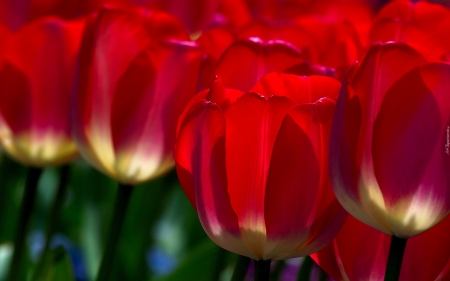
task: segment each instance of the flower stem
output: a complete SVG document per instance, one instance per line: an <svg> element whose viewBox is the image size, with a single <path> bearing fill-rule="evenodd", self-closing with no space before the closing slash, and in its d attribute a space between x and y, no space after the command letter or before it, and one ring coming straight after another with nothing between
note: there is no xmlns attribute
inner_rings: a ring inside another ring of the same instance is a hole
<svg viewBox="0 0 450 281"><path fill-rule="evenodd" d="M12 260L10 266L8 279L6 280L12 281L20 280L23 273L22 266L23 253L25 248L25 236L28 231L30 218L35 204L35 200L38 182L43 169L33 167L29 167L27 176L25 189L20 208L19 219L14 240L14 250Z"/></svg>
<svg viewBox="0 0 450 281"><path fill-rule="evenodd" d="M385 276L385 281L395 281L399 280L404 252L406 247L407 239L397 237L392 235L388 259Z"/></svg>
<svg viewBox="0 0 450 281"><path fill-rule="evenodd" d="M105 281L110 280L109 275L111 271L112 265L114 261L116 251L116 247L118 243L123 223L125 219L126 212L132 193L133 187L130 185L119 184L117 197L114 209L114 212L108 233L109 235L104 253L97 277L96 281Z"/></svg>
<svg viewBox="0 0 450 281"><path fill-rule="evenodd" d="M211 280L220 280L220 276L226 264L226 260L228 252L225 250L219 247L217 247L218 252L216 258L216 262L214 268L212 272L212 276Z"/></svg>
<svg viewBox="0 0 450 281"><path fill-rule="evenodd" d="M270 277L270 279L275 281L280 279L281 274L282 274L284 269L286 265L286 264L285 260L280 260L276 262L275 266L271 272Z"/></svg>
<svg viewBox="0 0 450 281"><path fill-rule="evenodd" d="M270 275L270 270L271 260L254 260L254 281L269 281Z"/></svg>
<svg viewBox="0 0 450 281"><path fill-rule="evenodd" d="M314 263L313 259L309 256L307 256L303 258L299 271L297 275L297 280L300 281L306 281L310 280L310 277L311 273Z"/></svg>
<svg viewBox="0 0 450 281"><path fill-rule="evenodd" d="M53 234L54 235L58 220L64 201L68 188L68 181L70 168L69 165L65 165L60 168L59 172L60 178L59 180L57 192L55 197L50 211L46 229L45 238L45 244L40 257L35 271L34 272L32 280L41 280L44 273L44 269L50 257L49 253L50 245Z"/></svg>
<svg viewBox="0 0 450 281"><path fill-rule="evenodd" d="M245 280L246 275L251 261L251 259L247 257L239 255L233 273L231 280L232 281L241 281Z"/></svg>

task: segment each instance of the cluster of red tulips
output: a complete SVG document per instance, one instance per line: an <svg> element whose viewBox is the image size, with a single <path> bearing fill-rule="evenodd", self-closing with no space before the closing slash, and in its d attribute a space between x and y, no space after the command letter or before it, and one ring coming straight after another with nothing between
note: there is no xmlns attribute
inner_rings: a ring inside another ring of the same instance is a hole
<svg viewBox="0 0 450 281"><path fill-rule="evenodd" d="M206 234L222 248L255 260L255 280L269 280L270 261L310 255L334 280L450 280L450 134L450 10L443 4L418 1L396 0L381 6L376 1L348 0L214 0L210 1L164 0L71 1L46 0L2 1L0 6L0 142L5 153L36 171L48 166L67 164L79 155L91 165L120 184L113 226L115 230L105 252L97 280L107 280L127 203L134 185L163 176L175 166L181 186L195 209ZM19 229L9 280L20 280L20 245L24 240ZM26 230L26 214L22 218Z"/></svg>

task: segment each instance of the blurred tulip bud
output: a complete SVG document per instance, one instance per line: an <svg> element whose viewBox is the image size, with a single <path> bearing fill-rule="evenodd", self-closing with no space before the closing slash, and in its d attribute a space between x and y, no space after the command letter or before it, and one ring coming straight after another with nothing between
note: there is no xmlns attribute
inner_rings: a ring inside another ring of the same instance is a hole
<svg viewBox="0 0 450 281"><path fill-rule="evenodd" d="M83 21L67 22L54 18L43 18L26 26L11 37L8 43L3 59L0 64L0 140L5 151L15 159L25 164L38 167L67 163L77 155L76 147L71 137L70 118L71 96L73 89L76 58L79 48L83 25Z"/></svg>
<svg viewBox="0 0 450 281"><path fill-rule="evenodd" d="M276 40L271 40L265 41L257 37L236 40L224 53L217 64L216 73L227 87L240 90L245 92L250 90L264 75L270 72L280 72L301 75L312 75L314 74L325 75L329 74L328 69L314 66L308 63L301 54L300 50L288 42Z"/></svg>
<svg viewBox="0 0 450 281"><path fill-rule="evenodd" d="M370 43L382 42L383 43L391 41L408 43L417 45L438 57L447 61L446 55L450 53L450 23L450 10L441 5L424 1L392 1L383 8L377 16L370 32Z"/></svg>
<svg viewBox="0 0 450 281"><path fill-rule="evenodd" d="M80 63L78 71L78 82L73 110L73 133L81 154L92 165L109 176L124 184L135 184L152 179L166 172L173 167L173 150L177 120L186 104L197 91L198 78L203 59L201 48L188 40L188 35L177 20L166 14L137 9L126 10L104 7L87 22L80 53Z"/></svg>

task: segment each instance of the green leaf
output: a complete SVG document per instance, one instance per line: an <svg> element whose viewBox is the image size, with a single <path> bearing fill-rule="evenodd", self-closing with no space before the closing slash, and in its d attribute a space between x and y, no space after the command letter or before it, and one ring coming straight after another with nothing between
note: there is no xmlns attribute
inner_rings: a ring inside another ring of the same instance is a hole
<svg viewBox="0 0 450 281"><path fill-rule="evenodd" d="M5 280L5 279L7 275L10 263L10 261L12 257L13 247L11 243L3 243L5 244L0 244L0 280Z"/></svg>
<svg viewBox="0 0 450 281"><path fill-rule="evenodd" d="M188 253L181 263L173 273L163 278L157 279L157 281L174 281L185 280L208 281L212 280L211 277L213 276L216 265L220 252L220 248L208 239L206 239Z"/></svg>
<svg viewBox="0 0 450 281"><path fill-rule="evenodd" d="M71 263L69 258L65 250L62 246L60 246L50 252L49 259L49 263L46 264L47 268L43 270L44 274L39 279L43 281L62 281L60 280L69 281L75 281Z"/></svg>

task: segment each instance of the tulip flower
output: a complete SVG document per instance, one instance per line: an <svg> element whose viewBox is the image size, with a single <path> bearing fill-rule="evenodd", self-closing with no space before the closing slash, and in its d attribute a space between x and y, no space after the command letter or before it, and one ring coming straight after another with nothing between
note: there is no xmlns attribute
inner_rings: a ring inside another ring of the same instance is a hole
<svg viewBox="0 0 450 281"><path fill-rule="evenodd" d="M209 57L212 61L214 65L217 63L221 56L225 51L235 40L235 33L233 29L229 27L225 26L220 26L218 27L209 29L204 31L201 35L196 41L199 45L201 45L204 51ZM210 85L206 86L209 87Z"/></svg>
<svg viewBox="0 0 450 281"><path fill-rule="evenodd" d="M332 78L317 76L303 77L285 74L270 73L265 76L247 93L228 88L218 78L210 89L199 93L190 103L180 119L175 152L176 167L180 182L189 200L197 211L203 227L210 238L218 245L232 252L258 260L268 261L307 255L323 247L334 237L344 221L346 214L335 199L330 184L327 167L328 142L334 106L340 83Z"/></svg>
<svg viewBox="0 0 450 281"><path fill-rule="evenodd" d="M289 0L285 1L275 0L261 0L259 1L251 0L246 1L248 7L249 13L253 14L253 18L260 18L284 21L289 20L295 20L300 17L308 16L322 17L325 19L331 19L332 22L348 21L355 26L363 44L366 44L368 33L372 20L373 12L367 1L355 0ZM241 12L238 15L245 14ZM238 9L240 12L242 9Z"/></svg>
<svg viewBox="0 0 450 281"><path fill-rule="evenodd" d="M317 253L310 256L336 281L343 280L383 280L389 249L389 236L370 227L362 223L351 216L348 216L347 220L339 233L331 243ZM447 263L450 259L450 241L448 237L450 234L450 217L446 217L443 221L431 229L423 233L409 239L406 249L399 281L428 280L449 280L438 276L448 271ZM361 249L365 250L361 254Z"/></svg>
<svg viewBox="0 0 450 281"><path fill-rule="evenodd" d="M110 8L104 8L91 18L87 25L80 53L79 81L73 109L73 133L82 156L92 165L109 176L124 184L137 184L154 178L166 172L173 167L173 150L177 120L184 107L197 90L197 82L203 59L201 48L194 43L187 40L188 36L178 21L168 15L140 10L129 11Z"/></svg>
<svg viewBox="0 0 450 281"><path fill-rule="evenodd" d="M155 0L157 1L150 1L153 2L149 7L160 9L158 10L164 11L173 15L179 19L190 32L197 32L203 30L212 20L214 15L218 9L220 4L221 0L211 0L207 1L199 0L192 1L176 0Z"/></svg>
<svg viewBox="0 0 450 281"><path fill-rule="evenodd" d="M330 168L333 188L339 201L350 214L359 220L392 237L385 280L399 280L402 260L408 238L420 234L444 219L450 211L450 156L446 146L449 141L448 131L450 127L450 98L448 90L450 86L450 65L445 63L431 62L421 53L409 46L401 43L375 45L370 48L364 59L350 70L344 83L337 104L330 141Z"/></svg>
<svg viewBox="0 0 450 281"><path fill-rule="evenodd" d="M437 279L438 280L449 280L450 278L450 259L449 259L445 267L440 274Z"/></svg>
<svg viewBox="0 0 450 281"><path fill-rule="evenodd" d="M370 42L385 42L392 41L401 42L418 45L429 52L444 60L450 58L450 39L448 35L450 32L450 10L441 5L424 1L393 1L385 6L378 14L372 27L370 33Z"/></svg>
<svg viewBox="0 0 450 281"><path fill-rule="evenodd" d="M76 58L79 48L83 24L81 21L73 22L66 22L53 18L45 18L26 26L11 37L3 54L0 66L0 141L5 151L16 160L30 166L41 167L66 163L77 156L77 149L71 137L70 118L71 95L74 84L74 75Z"/></svg>
<svg viewBox="0 0 450 281"><path fill-rule="evenodd" d="M273 40L280 40L291 44L299 49L306 60L313 64L335 68L341 68L346 69L356 61L360 55L361 51L361 44L357 32L351 23L347 21L340 21L336 20L331 17L323 17L311 16L309 17L300 17L293 21L287 22L265 21L261 20L257 21L253 21L241 28L238 34L238 38L258 37L266 41Z"/></svg>
<svg viewBox="0 0 450 281"><path fill-rule="evenodd" d="M253 85L259 81L264 75L270 72L280 72L301 75L310 75L315 74L331 76L334 74L330 69L323 67L312 65L305 60L299 49L284 41L274 40L265 41L257 37L252 37L235 41L224 53L217 64L215 73L220 76L223 82L227 87L237 89L244 92L249 91Z"/></svg>
<svg viewBox="0 0 450 281"><path fill-rule="evenodd" d="M169 171L174 166L173 153L177 121L178 117L187 103L196 93L204 55L200 47L193 42L188 41L188 35L177 20L166 14L147 11L139 9L121 9L105 7L92 16L87 22L80 51L79 76L73 109L73 135L82 156L94 167L120 183L109 237L96 280L108 280L126 211L132 192L132 186L155 178Z"/></svg>
<svg viewBox="0 0 450 281"><path fill-rule="evenodd" d="M448 141L447 129L450 125L450 98L448 90L450 86L450 65L443 63L430 63L423 55L407 45L398 43L373 46L362 61L353 67L342 87L335 114L331 139L330 158L331 179L336 196L347 211L361 221L389 235L404 238L409 238L430 228L444 218L450 212L450 156L444 147Z"/></svg>
<svg viewBox="0 0 450 281"><path fill-rule="evenodd" d="M42 169L47 166L65 164L77 156L77 149L71 137L70 120L71 95L74 84L75 63L80 44L83 25L83 21L67 22L54 18L43 18L24 27L15 34L0 31L0 40L3 44L0 51L0 142L5 152L17 161L29 166L22 202L20 207L14 240L14 253L11 261L8 280L23 280L22 255L25 251L25 239L34 205L38 182ZM59 191L64 190L65 186L58 189L58 194L64 194Z"/></svg>
<svg viewBox="0 0 450 281"><path fill-rule="evenodd" d="M0 26L0 60L2 60L3 53L6 51L8 42L12 35L9 29L8 29L4 26L1 23Z"/></svg>
<svg viewBox="0 0 450 281"><path fill-rule="evenodd" d="M19 0L21 1L13 0L4 0L0 2L0 22L2 23L10 29L15 31L27 24L40 18L51 16L54 16L68 20L78 18L92 12L101 5L102 0Z"/></svg>
<svg viewBox="0 0 450 281"><path fill-rule="evenodd" d="M238 28L244 25L250 21L252 17L247 1L235 0L221 0L219 7L218 16L221 15L225 19L227 23L231 24L233 27Z"/></svg>

